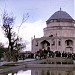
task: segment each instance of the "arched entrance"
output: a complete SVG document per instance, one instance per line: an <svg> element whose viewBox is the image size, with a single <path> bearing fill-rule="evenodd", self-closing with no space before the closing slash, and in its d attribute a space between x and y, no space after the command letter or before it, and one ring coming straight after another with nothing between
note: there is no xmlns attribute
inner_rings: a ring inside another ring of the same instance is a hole
<svg viewBox="0 0 75 75"><path fill-rule="evenodd" d="M50 43L47 41L45 40L41 42L41 46L43 48L41 49L50 50Z"/></svg>
<svg viewBox="0 0 75 75"><path fill-rule="evenodd" d="M73 53L73 41L69 39L65 41L66 48L65 51L68 52Z"/></svg>

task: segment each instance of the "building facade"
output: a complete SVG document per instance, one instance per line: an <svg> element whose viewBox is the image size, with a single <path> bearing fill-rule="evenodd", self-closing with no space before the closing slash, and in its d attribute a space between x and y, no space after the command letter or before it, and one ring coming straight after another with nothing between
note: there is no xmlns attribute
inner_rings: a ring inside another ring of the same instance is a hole
<svg viewBox="0 0 75 75"><path fill-rule="evenodd" d="M44 36L40 38L35 38L35 36L33 40L32 38L32 52L34 53L40 50L40 49L44 50L42 49L48 50L55 51L53 52L58 51L64 52L62 51L66 52L75 53L75 25L74 27L75 21L74 20L67 12L63 11L60 9L60 10L55 12L46 22L47 27L43 29L44 33Z"/></svg>

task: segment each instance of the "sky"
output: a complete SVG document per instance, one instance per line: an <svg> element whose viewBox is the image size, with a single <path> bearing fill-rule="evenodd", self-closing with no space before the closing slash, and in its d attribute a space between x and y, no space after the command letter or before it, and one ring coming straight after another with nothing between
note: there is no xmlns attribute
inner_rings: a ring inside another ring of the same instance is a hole
<svg viewBox="0 0 75 75"><path fill-rule="evenodd" d="M10 14L8 15L13 15L15 18L14 31L16 31L17 33L18 29L18 25L19 27L22 21L23 15L25 16L25 19L27 19L21 26L18 34L20 36L23 38L27 45L27 49L26 47L25 51L31 51L31 40L34 36L34 34L36 38L44 36L43 35L43 28L47 27L46 26L46 22L50 17L53 13L60 10L60 8L61 6L61 10L64 11L65 11L69 14L75 19L75 13L74 15L75 11L74 9L75 7L75 0L0 0L0 14L1 16L4 10L4 9ZM7 40L3 34L4 33L0 27L0 41L1 41L5 44L7 44ZM28 20L26 15L26 14L28 13L29 17ZM1 18L3 17L0 17L0 26L1 24Z"/></svg>

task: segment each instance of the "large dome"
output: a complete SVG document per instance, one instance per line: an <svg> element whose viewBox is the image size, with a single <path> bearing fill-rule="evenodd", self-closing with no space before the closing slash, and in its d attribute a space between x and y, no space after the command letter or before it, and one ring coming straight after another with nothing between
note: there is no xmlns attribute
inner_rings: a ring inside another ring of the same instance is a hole
<svg viewBox="0 0 75 75"><path fill-rule="evenodd" d="M52 20L63 20L74 21L72 17L67 13L64 11L60 11L62 10L56 12L46 21L47 23Z"/></svg>

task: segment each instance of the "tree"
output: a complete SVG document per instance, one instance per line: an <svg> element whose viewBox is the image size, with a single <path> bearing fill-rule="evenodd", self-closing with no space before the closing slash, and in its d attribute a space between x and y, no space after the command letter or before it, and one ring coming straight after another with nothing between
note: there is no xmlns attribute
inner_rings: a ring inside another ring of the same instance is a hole
<svg viewBox="0 0 75 75"><path fill-rule="evenodd" d="M23 38L19 38L17 34L16 36L16 34L13 30L15 18L13 16L9 16L7 12L5 11L4 10L3 19L2 17L3 23L2 29L4 30L6 38L8 38L8 43L9 41L8 48L9 52L8 52L10 57L9 62L11 60L14 55L14 51L16 50L20 50L25 47L26 47L26 45L22 43L21 44L21 39ZM24 21L24 17L22 21L22 22L19 28L20 29L21 26ZM18 31L19 34L19 30ZM19 41L20 41L20 42L19 43ZM25 46L24 47L24 45L25 45Z"/></svg>
<svg viewBox="0 0 75 75"><path fill-rule="evenodd" d="M25 41L21 38L19 37L15 40L14 44L14 48L13 46L14 50L17 50L19 52L24 48L26 48L26 43L22 41Z"/></svg>
<svg viewBox="0 0 75 75"><path fill-rule="evenodd" d="M4 49L4 45L0 42L0 60L3 56L3 54L6 49L5 47Z"/></svg>

